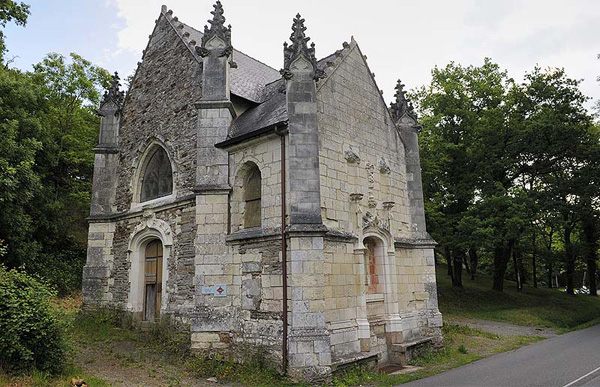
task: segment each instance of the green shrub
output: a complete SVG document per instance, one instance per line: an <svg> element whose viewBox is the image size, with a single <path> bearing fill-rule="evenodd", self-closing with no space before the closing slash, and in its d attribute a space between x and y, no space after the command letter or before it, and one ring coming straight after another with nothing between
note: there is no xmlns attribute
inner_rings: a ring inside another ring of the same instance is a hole
<svg viewBox="0 0 600 387"><path fill-rule="evenodd" d="M63 336L63 330L50 299L55 293L34 278L16 269L8 270L0 264L0 369L6 372L18 373L31 371L35 369L43 372L56 373L61 371L65 355L65 342Z"/></svg>

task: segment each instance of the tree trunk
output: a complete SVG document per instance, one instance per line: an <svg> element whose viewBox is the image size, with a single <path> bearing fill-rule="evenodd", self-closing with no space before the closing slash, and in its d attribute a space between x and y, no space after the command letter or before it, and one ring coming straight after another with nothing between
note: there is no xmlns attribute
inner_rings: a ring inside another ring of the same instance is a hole
<svg viewBox="0 0 600 387"><path fill-rule="evenodd" d="M460 287L462 287L462 277L463 253L461 252L452 251L453 263L454 263L453 268L453 278L452 282L453 286Z"/></svg>
<svg viewBox="0 0 600 387"><path fill-rule="evenodd" d="M470 274L471 274L471 268L470 270L469 260L467 259L463 259L463 261L464 267L467 273Z"/></svg>
<svg viewBox="0 0 600 387"><path fill-rule="evenodd" d="M597 284L596 280L597 264L599 243L598 242L599 232L597 223L593 216L590 216L585 219L583 228L585 240L585 249L587 268L587 272L589 279L589 295L596 297L597 295Z"/></svg>
<svg viewBox="0 0 600 387"><path fill-rule="evenodd" d="M547 260L548 279L548 287L551 289L553 289L553 285L552 280L553 282L553 275L552 277L553 271L553 267L552 262L550 257L548 257Z"/></svg>
<svg viewBox="0 0 600 387"><path fill-rule="evenodd" d="M537 278L537 273L536 252L536 234L534 230L532 238L534 240L532 241L533 245L532 254L532 271L533 287L536 288L538 287Z"/></svg>
<svg viewBox="0 0 600 387"><path fill-rule="evenodd" d="M449 275L454 283L453 275L452 264L452 262L450 249L449 247L445 247L444 251L444 255L446 260L447 266L447 271L448 277Z"/></svg>
<svg viewBox="0 0 600 387"><path fill-rule="evenodd" d="M478 260L477 250L474 247L470 247L472 248L469 248L469 257L471 269L471 280L474 280L477 268Z"/></svg>
<svg viewBox="0 0 600 387"><path fill-rule="evenodd" d="M521 275L518 260L517 253L517 249L513 248L512 254L514 267L515 271L515 275L517 286L517 291L519 292L522 290Z"/></svg>
<svg viewBox="0 0 600 387"><path fill-rule="evenodd" d="M571 237L572 229L569 227L565 227L564 232L564 240L566 260L566 270L567 284L566 293L573 295L574 293L574 282L575 260L575 253L572 246Z"/></svg>
<svg viewBox="0 0 600 387"><path fill-rule="evenodd" d="M493 285L492 289L496 291L503 292L504 278L507 268L507 264L511 257L512 251L514 244L514 240L510 239L506 245L502 244L495 247L494 252L494 266L493 281Z"/></svg>

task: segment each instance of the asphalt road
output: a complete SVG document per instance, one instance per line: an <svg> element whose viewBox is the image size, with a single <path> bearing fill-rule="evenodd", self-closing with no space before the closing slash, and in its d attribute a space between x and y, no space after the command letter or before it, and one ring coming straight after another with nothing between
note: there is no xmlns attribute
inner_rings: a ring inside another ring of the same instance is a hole
<svg viewBox="0 0 600 387"><path fill-rule="evenodd" d="M591 386L600 387L600 324L590 328L554 337L516 350L498 354L440 374L403 385L401 387L435 386L450 387L454 386L509 387L531 386L550 387L556 386L561 387Z"/></svg>

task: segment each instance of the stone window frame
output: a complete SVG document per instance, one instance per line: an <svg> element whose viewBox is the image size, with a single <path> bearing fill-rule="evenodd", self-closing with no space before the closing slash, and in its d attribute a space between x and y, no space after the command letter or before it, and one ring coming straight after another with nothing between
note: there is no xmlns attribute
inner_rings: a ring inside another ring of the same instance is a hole
<svg viewBox="0 0 600 387"><path fill-rule="evenodd" d="M231 223L231 232L234 233L238 231L257 229L262 229L264 222L264 203L263 199L265 190L264 187L265 181L263 177L263 170L257 161L253 159L248 159L241 162L236 172L233 184L230 203ZM260 174L260 185L261 189L260 202L260 224L248 227L245 225L246 217L245 209L246 203L246 189L245 185L250 174L257 170Z"/></svg>
<svg viewBox="0 0 600 387"><path fill-rule="evenodd" d="M161 315L168 310L168 289L167 285L169 277L169 264L173 242L172 232L169 224L163 220L155 218L154 214L150 217L145 218L136 227L131 234L129 240L127 254L129 266L129 271L128 275L130 287L128 292L127 309L132 312L136 313L142 320L144 311L144 267L145 251L148 244L156 239L160 240L163 246L162 292L161 305Z"/></svg>
<svg viewBox="0 0 600 387"><path fill-rule="evenodd" d="M132 188L132 193L131 210L135 211L143 208L170 203L176 199L177 195L177 166L174 160L173 153L163 139L153 137L143 145L143 151L139 151L139 157L134 160L134 171L131 184ZM147 167L157 147L161 147L165 152L171 165L172 183L172 190L171 194L145 201L141 201L143 179Z"/></svg>

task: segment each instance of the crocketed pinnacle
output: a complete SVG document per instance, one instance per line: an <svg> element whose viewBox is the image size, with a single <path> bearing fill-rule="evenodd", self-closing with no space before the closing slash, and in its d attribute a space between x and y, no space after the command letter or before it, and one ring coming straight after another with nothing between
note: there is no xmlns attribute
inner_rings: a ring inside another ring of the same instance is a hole
<svg viewBox="0 0 600 387"><path fill-rule="evenodd" d="M313 75L316 81L317 80L324 77L325 75L323 71L317 68L315 53L315 46L313 42L309 48L308 43L311 39L305 35L306 28L304 24L305 21L298 12L293 20L292 29L292 33L290 36L291 45L284 41L284 68L280 71L284 78L289 79L292 77L290 66L299 56L304 55L307 60L312 64L313 70Z"/></svg>
<svg viewBox="0 0 600 387"><path fill-rule="evenodd" d="M111 84L108 90L106 90L104 94L101 102L101 106L107 102L112 100L116 104L119 109L123 103L124 97L124 92L120 90L120 79L116 71L112 77Z"/></svg>
<svg viewBox="0 0 600 387"><path fill-rule="evenodd" d="M231 25L225 27L224 9L220 1L215 1L214 10L210 12L213 16L213 19L208 21L210 28L205 24L203 35L199 52L203 52L206 53L206 43L215 36L216 36L225 42L228 53L231 49Z"/></svg>
<svg viewBox="0 0 600 387"><path fill-rule="evenodd" d="M405 84L404 86L399 79L395 88L396 89L395 98L395 102L392 102L390 106L393 117L397 120L401 118L405 113L415 120L417 120L417 116L411 103L407 100L404 89Z"/></svg>

